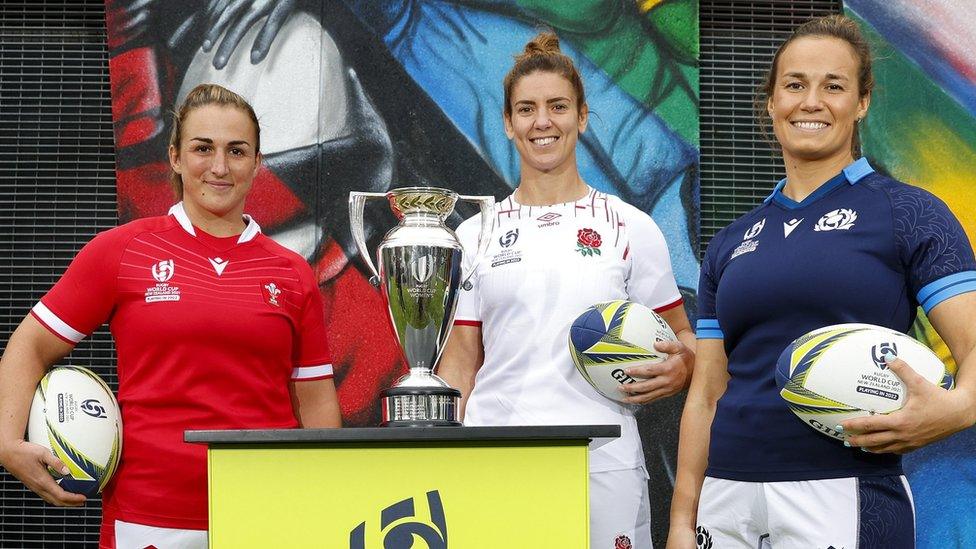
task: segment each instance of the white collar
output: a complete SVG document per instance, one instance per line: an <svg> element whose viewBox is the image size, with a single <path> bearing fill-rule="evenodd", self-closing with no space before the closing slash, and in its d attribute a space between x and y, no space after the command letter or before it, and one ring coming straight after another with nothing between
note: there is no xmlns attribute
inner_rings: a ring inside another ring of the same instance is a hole
<svg viewBox="0 0 976 549"><path fill-rule="evenodd" d="M194 226L188 217L181 201L170 208L167 214L174 216L180 225L186 232L195 237L196 235ZM248 214L242 214L246 224L245 228L238 238L237 244L247 243L258 235L262 231L257 222Z"/></svg>

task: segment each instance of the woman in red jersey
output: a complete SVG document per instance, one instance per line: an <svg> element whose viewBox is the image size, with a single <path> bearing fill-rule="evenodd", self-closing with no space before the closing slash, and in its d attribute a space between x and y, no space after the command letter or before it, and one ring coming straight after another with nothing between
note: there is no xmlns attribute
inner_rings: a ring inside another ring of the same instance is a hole
<svg viewBox="0 0 976 549"><path fill-rule="evenodd" d="M178 203L164 216L140 219L99 234L80 251L57 284L39 301L12 335L0 363L0 463L47 502L61 506L83 505L86 497L64 491L47 471L67 472L66 466L45 449L22 439L34 387L47 370L100 325L108 321L115 342L124 438L119 469L104 490L101 547L207 547L207 483L205 446L182 442L185 429L339 427L340 417L317 283L306 261L263 235L256 221L244 213L245 201L261 162L259 125L252 107L238 95L218 85L202 85L190 91L177 113L168 151Z"/></svg>

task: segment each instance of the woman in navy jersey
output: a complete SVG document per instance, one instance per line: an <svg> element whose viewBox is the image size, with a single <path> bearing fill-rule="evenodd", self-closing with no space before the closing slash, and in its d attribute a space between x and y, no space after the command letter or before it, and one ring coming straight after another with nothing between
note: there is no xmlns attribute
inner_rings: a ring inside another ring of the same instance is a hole
<svg viewBox="0 0 976 549"><path fill-rule="evenodd" d="M762 204L718 233L709 244L700 279L697 364L681 423L678 463L668 547L810 548L815 547L914 548L914 514L910 490L901 469L900 455L968 427L976 422L976 328L976 261L965 233L945 204L929 193L879 174L860 155L857 125L867 115L873 84L870 49L855 22L842 16L830 16L802 24L777 52L762 88L763 105L783 154L786 176ZM904 409L888 415L849 420L834 428L846 434L846 443L819 434L794 417L780 397L773 377L778 356L792 340L813 329L840 323L870 323L907 333L921 305L959 364L956 390L945 391L926 381L893 355L885 356L889 368L903 380L910 394Z"/></svg>
<svg viewBox="0 0 976 549"><path fill-rule="evenodd" d="M504 125L520 157L520 181L514 193L497 204L495 230L487 254L472 278L473 288L460 294L455 324L438 373L461 391L465 425L621 424L622 437L590 452L591 547L651 547L647 475L633 408L601 396L576 372L567 346L569 326L578 315L595 303L627 298L659 311L681 340L657 347L673 356L661 364L627 370L629 375L650 379L622 386L629 404L641 404L682 391L691 376L694 339L671 269L668 250L661 232L648 215L614 197L589 187L578 172L576 146L588 123L588 109L580 76L571 59L561 52L555 34L542 33L528 43L504 81ZM458 235L467 250L477 249L479 219L473 218L459 226Z"/></svg>
<svg viewBox="0 0 976 549"><path fill-rule="evenodd" d="M143 218L99 234L80 251L59 281L35 306L12 335L0 363L0 463L46 502L61 506L82 506L85 497L62 490L47 469L67 474L66 466L41 446L23 440L33 390L45 372L106 321L115 340L124 439L119 467L104 491L100 547L208 547L206 447L182 442L186 429L339 427L340 417L324 326L322 305L314 275L304 259L262 235L258 224L244 212L245 201L261 162L259 125L252 107L238 95L217 85L201 85L189 92L177 114L168 152L178 200L166 216Z"/></svg>

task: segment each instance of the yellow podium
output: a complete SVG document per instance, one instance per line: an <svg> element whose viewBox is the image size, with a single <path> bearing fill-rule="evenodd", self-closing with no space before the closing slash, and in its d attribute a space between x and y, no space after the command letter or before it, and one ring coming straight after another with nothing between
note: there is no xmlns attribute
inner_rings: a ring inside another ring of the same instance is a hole
<svg viewBox="0 0 976 549"><path fill-rule="evenodd" d="M588 548L588 443L593 439L612 439L621 433L618 425L582 426L384 428L206 431L186 431L186 442L208 443L210 542L212 548L444 549L513 548Z"/></svg>

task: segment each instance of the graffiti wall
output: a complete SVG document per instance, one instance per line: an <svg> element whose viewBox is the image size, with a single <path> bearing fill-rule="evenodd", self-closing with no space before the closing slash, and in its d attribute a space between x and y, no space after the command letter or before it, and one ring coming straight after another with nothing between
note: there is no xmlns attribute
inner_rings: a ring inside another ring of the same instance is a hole
<svg viewBox="0 0 976 549"><path fill-rule="evenodd" d="M976 241L976 215L973 170L976 165L976 32L970 23L976 16L976 4L946 0L845 0L849 15L856 17L871 37L877 58L875 69L877 84L868 116L862 124L865 153L876 168L904 181L924 187L944 200L963 224L971 242ZM906 456L905 465L916 500L919 548L964 547L976 543L976 523L970 519L971 503L976 500L976 430L972 429ZM936 350L947 361L952 362L948 349L924 318L916 325L916 335Z"/></svg>
<svg viewBox="0 0 976 549"><path fill-rule="evenodd" d="M404 372L378 291L372 289L352 248L346 203L349 190L378 191L409 185L444 186L465 194L490 194L502 199L517 185L518 155L502 129L502 79L525 42L543 27L555 30L582 72L591 113L589 129L581 138L578 156L584 181L600 190L610 192L652 214L668 239L676 276L692 315L698 274L698 158L697 73L698 37L696 0L593 0L566 3L537 0L332 0L310 1L288 0L107 0L113 115L117 148L120 222L165 213L173 201L165 156L173 109L196 83L219 82L245 96L254 106L262 127L261 147L265 160L246 207L268 235L306 257L318 275L334 357L339 396L346 426L373 426L379 421L378 394ZM661 486L657 516L666 515L680 404L677 400L647 409L642 416L653 484ZM383 205L367 211L366 229L373 248L395 219ZM476 212L462 209L449 221L452 226Z"/></svg>

